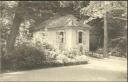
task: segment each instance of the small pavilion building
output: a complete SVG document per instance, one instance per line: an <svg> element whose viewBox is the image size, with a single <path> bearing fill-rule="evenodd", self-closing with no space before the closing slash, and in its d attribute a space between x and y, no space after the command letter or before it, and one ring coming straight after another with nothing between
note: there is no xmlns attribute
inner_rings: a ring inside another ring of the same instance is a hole
<svg viewBox="0 0 128 82"><path fill-rule="evenodd" d="M46 42L54 47L55 49L66 50L76 49L89 51L89 32L90 26L79 21L78 20L75 16L71 15L67 15L65 16L56 16L42 23L39 26L36 30L35 34L34 32L34 37L38 37L39 39L40 35L37 33L44 32L45 32L45 34ZM42 39L44 37L43 35Z"/></svg>

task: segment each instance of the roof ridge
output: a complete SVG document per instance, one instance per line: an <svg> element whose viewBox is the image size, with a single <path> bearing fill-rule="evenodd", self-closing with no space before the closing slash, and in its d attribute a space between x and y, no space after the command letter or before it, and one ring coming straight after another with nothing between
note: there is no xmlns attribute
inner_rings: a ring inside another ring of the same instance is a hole
<svg viewBox="0 0 128 82"><path fill-rule="evenodd" d="M80 21L77 20L77 16L76 18L75 16L71 14L66 14L68 15L64 15L62 16L60 15L56 15L45 21L40 24L42 25L38 25L40 26L36 28L39 29L43 28L41 29L47 28L61 27L59 28L63 27L62 28L66 26L73 26L86 27L91 27L87 24L85 24Z"/></svg>

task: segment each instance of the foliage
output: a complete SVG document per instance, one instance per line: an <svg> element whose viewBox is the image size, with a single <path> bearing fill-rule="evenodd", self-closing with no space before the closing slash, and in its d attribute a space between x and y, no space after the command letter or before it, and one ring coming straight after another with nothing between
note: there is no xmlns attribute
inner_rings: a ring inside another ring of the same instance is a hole
<svg viewBox="0 0 128 82"><path fill-rule="evenodd" d="M119 31L121 32L123 32L119 30L124 30L125 25L126 27L127 9L127 5L126 1L90 1L89 5L88 6L81 9L81 13L84 14L84 15L89 17L89 19L84 22L94 21L93 20L93 19L102 18L103 18L103 16L107 11L107 18L108 22L107 20L108 24L107 22L108 26L109 36L110 39L114 37L117 38L117 37L118 36L114 35L118 33L119 35Z"/></svg>
<svg viewBox="0 0 128 82"><path fill-rule="evenodd" d="M84 60L88 61L87 56L83 55L79 56L78 55L75 57L76 61L86 61Z"/></svg>
<svg viewBox="0 0 128 82"><path fill-rule="evenodd" d="M127 17L127 5L126 1L90 1L89 5L87 7L83 7L80 12L82 12L80 13L88 17L88 19L84 21L87 23L91 22L95 19L100 18L100 19L104 18L104 17L106 13L107 17L106 22L107 20L106 26L104 23L104 27L106 27L107 28L108 26L108 30L106 32L104 29L104 34L107 35L108 35L109 40L108 44L109 45L105 44L104 45L104 49L107 45L110 48L111 47L115 48L115 46L116 48L119 42L120 44L120 46L118 46L123 51L126 51L126 45L123 49L123 47L121 47L121 45L126 44L126 36L125 38L126 34L124 34L126 25ZM104 44L106 41L108 41L105 36L104 35L104 39L105 39L107 40L104 40ZM114 41L114 40L111 39L118 39ZM93 27L97 27L96 25ZM124 52L125 55L126 52ZM96 32L98 31L97 29ZM125 43L123 43L124 41ZM104 20L105 22L105 19ZM116 45L113 45L114 44Z"/></svg>
<svg viewBox="0 0 128 82"><path fill-rule="evenodd" d="M128 13L127 12L127 5L126 1L90 1L89 5L87 7L83 7L80 12L82 12L80 13L88 16L89 16L89 18L86 22L92 21L94 19L99 18L103 18L103 15L107 12L109 12L114 9L122 9L126 12L122 14Z"/></svg>
<svg viewBox="0 0 128 82"><path fill-rule="evenodd" d="M56 54L56 56L53 56L57 59L56 60L62 63L74 62L75 64L75 62L84 61L88 61L86 56L84 56L86 55L81 53L81 52L78 51L80 50L74 49L73 50L65 51L58 51ZM83 56L83 60L82 58Z"/></svg>
<svg viewBox="0 0 128 82"><path fill-rule="evenodd" d="M126 29L127 25L126 26L127 22L126 24L127 21L125 20L121 20L124 18L125 18L127 17L121 15L126 11L122 10L114 10L110 13L109 14L109 20L111 21L108 21L108 25L109 29L108 27L109 31L107 32L109 32L108 36L110 40L109 43L109 48L113 48L111 51L112 53L114 48L115 51L117 47L121 52L120 56L121 54L122 56L126 54L127 50L126 51L127 47L127 27ZM117 19L111 17L121 17L119 18L123 18L122 19ZM118 50L117 51L118 53Z"/></svg>
<svg viewBox="0 0 128 82"><path fill-rule="evenodd" d="M57 56L56 57L57 61L61 62L62 63L67 62L71 61L69 60L71 59L66 56L61 54Z"/></svg>
<svg viewBox="0 0 128 82"><path fill-rule="evenodd" d="M55 50L53 46L47 43L44 43L45 50L46 49L51 50Z"/></svg>
<svg viewBox="0 0 128 82"><path fill-rule="evenodd" d="M17 47L16 48L13 52L8 55L4 55L2 63L4 63L2 65L3 69L8 69L15 70L19 69L17 70L24 69L29 69L39 67L42 65L42 61L46 61L46 59L45 52L43 51L41 51L31 46L22 45Z"/></svg>
<svg viewBox="0 0 128 82"><path fill-rule="evenodd" d="M22 23L21 24L19 28L19 32L16 38L16 40L15 45L19 45L26 42L27 43L31 41L32 37L30 31L29 33L30 24L29 20L27 20Z"/></svg>
<svg viewBox="0 0 128 82"><path fill-rule="evenodd" d="M81 54L81 55L76 51L77 52L71 51L65 51L57 50L49 48L45 48L45 46L39 47L39 43L38 45L36 44L27 43L23 43L21 44L16 46L12 53L8 54L9 55L4 55L2 59L3 59L2 61L2 65L4 65L2 69L5 70L14 70L14 71L18 70L22 70L38 68L48 67L61 66L72 65L81 64L85 64L89 61L88 60L86 56Z"/></svg>
<svg viewBox="0 0 128 82"><path fill-rule="evenodd" d="M24 22L26 20L33 20L33 21L30 27L32 27L28 30L31 32L32 30L30 29L36 26L42 22L43 21L47 19L53 15L55 13L53 13L58 6L58 4L57 6L58 2L55 2L53 1L49 3L48 1L37 2L27 1L28 2L24 1L13 1L13 3L12 5L10 1L10 4L9 1L5 2L1 1L1 6L0 6L1 8L0 9L2 9L1 12L2 16L1 14L1 18L4 18L1 20L6 20L7 22L7 19L5 19L4 15L9 18L10 18L9 22L12 21L11 26L10 30L9 28L10 33L7 34L9 35L6 40L7 44L7 51L8 53L12 51L10 50L13 50L16 38L19 32L19 28L22 22ZM8 8L9 9L12 10L12 13L8 14L9 12ZM4 12L2 11L6 11L5 13L7 14L3 14ZM5 7L4 9L2 8ZM11 8L10 6L11 4ZM4 6L5 5L7 6Z"/></svg>
<svg viewBox="0 0 128 82"><path fill-rule="evenodd" d="M102 59L100 58L105 58L103 57L104 55L103 56L104 50L102 48L99 49L95 51L89 52L84 53L87 54L85 55L92 57Z"/></svg>

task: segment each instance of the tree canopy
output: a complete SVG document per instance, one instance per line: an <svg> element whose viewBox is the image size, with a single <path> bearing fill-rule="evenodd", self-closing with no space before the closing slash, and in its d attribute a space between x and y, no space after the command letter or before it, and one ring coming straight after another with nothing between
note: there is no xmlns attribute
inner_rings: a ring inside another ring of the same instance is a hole
<svg viewBox="0 0 128 82"><path fill-rule="evenodd" d="M89 16L89 19L85 22L88 22L94 19L99 18L103 18L103 16L106 12L110 12L115 9L122 10L126 11L121 15L125 15L126 17L127 11L127 5L126 1L90 1L89 5L87 7L83 7L80 12L85 15Z"/></svg>

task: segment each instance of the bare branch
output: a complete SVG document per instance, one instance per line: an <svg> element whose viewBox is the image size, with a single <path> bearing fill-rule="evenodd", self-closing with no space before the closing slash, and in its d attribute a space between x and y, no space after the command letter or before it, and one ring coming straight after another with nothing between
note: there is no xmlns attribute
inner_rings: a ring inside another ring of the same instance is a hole
<svg viewBox="0 0 128 82"><path fill-rule="evenodd" d="M115 19L127 20L128 20L127 18L115 17L111 17Z"/></svg>

